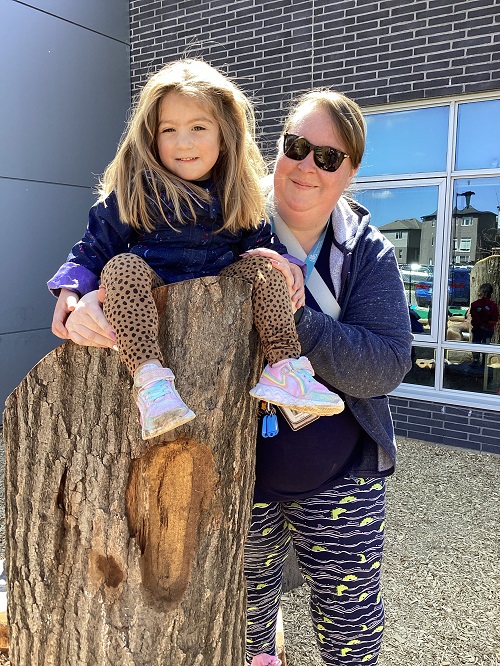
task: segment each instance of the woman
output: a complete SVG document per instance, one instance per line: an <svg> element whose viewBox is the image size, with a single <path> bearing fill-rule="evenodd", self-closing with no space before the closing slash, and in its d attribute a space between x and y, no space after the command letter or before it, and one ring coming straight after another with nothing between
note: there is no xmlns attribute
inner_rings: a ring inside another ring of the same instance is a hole
<svg viewBox="0 0 500 666"><path fill-rule="evenodd" d="M346 406L342 414L318 419L295 431L278 412L279 433L274 437L259 438L257 449L256 486L251 529L246 542L245 557L248 596L247 660L254 666L276 665L275 626L280 601L282 568L292 541L304 576L311 589L311 615L321 656L326 665L376 664L383 632L384 615L380 589L381 562L384 536L385 478L394 471L396 448L386 393L396 388L410 367L411 335L407 304L392 246L369 222L369 212L342 196L360 165L365 143L365 126L359 107L348 98L330 91L315 91L299 99L286 120L274 174L274 220L279 234L292 232L292 238L281 239L287 246L294 239L305 254L307 268L316 267L306 283L306 305L295 314L302 351L309 357L322 381L344 397ZM83 301L66 325L74 342L111 346L113 332L94 304Z"/></svg>
<svg viewBox="0 0 500 666"><path fill-rule="evenodd" d="M248 591L248 658L253 666L276 665L274 634L280 600L282 567L292 540L302 572L311 589L311 614L321 656L325 664L376 664L385 621L380 589L381 562L384 536L385 477L394 471L396 450L386 394L397 386L410 368L411 336L407 304L392 246L369 223L369 212L342 196L360 165L365 143L365 125L358 106L348 98L330 91L316 91L299 98L286 121L274 173L274 219L283 220L312 264L316 256L315 267L326 286L312 289L306 280L306 305L296 316L300 343L322 381L346 400L345 412L332 417L323 417L294 432L280 413L278 436L258 439L256 485L251 529L245 546L245 569ZM337 320L319 310L318 300L323 300L325 289L334 295L340 307ZM275 227L290 252L300 257L283 227Z"/></svg>

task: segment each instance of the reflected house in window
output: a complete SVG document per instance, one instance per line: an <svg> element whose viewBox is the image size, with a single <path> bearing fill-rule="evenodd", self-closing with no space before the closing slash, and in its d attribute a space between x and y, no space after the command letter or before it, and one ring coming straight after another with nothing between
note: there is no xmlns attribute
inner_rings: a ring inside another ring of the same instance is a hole
<svg viewBox="0 0 500 666"><path fill-rule="evenodd" d="M420 263L420 252L422 223L417 218L409 218L394 221L386 224L379 227L379 229L394 246L395 248L398 264Z"/></svg>
<svg viewBox="0 0 500 666"><path fill-rule="evenodd" d="M481 259L491 255L493 249L498 243L497 215L490 211L481 211L469 205L461 209L454 208L451 223L452 227L451 236L451 242L450 263L454 265L475 263ZM435 212L429 215L422 216L421 257L432 256L432 244L434 240L434 235L437 213Z"/></svg>

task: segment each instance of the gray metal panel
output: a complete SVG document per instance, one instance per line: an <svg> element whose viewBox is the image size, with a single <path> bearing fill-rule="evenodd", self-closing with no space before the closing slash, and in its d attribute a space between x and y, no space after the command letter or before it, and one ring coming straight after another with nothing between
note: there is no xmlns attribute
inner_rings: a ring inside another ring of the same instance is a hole
<svg viewBox="0 0 500 666"><path fill-rule="evenodd" d="M82 26L96 31L116 39L129 43L129 0L32 0L27 4Z"/></svg>
<svg viewBox="0 0 500 666"><path fill-rule="evenodd" d="M2 103L0 107L0 176L78 185L94 186L91 173L100 173L115 154L117 142L123 130L126 113L130 103L129 47L123 44L21 4L2 0L0 4L0 50Z"/></svg>
<svg viewBox="0 0 500 666"><path fill-rule="evenodd" d="M4 335L0 333L0 414L3 410L3 406L6 398L17 386L28 372L48 353L62 341L52 335L50 330L38 330Z"/></svg>
<svg viewBox="0 0 500 666"><path fill-rule="evenodd" d="M0 334L50 327L56 299L47 291L46 283L65 260L72 246L84 233L89 209L95 200L95 195L88 189L4 179L0 179L0 200L2 204L2 223L0 249ZM4 376L0 373L0 383Z"/></svg>

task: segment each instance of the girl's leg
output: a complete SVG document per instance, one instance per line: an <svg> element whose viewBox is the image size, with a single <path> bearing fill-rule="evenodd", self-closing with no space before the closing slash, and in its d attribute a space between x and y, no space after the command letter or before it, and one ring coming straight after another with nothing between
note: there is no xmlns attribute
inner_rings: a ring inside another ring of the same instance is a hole
<svg viewBox="0 0 500 666"><path fill-rule="evenodd" d="M265 357L271 365L275 364L285 359L293 358L298 359L301 351L294 320L291 302L286 283L282 273L274 268L268 259L256 256L242 258L227 267L219 274L223 277L238 278L253 284L252 300L254 324L259 334Z"/></svg>
<svg viewBox="0 0 500 666"><path fill-rule="evenodd" d="M283 512L293 527L292 536L300 567L305 578L311 589L311 615L321 656L327 666L375 666L380 649L384 625L384 611L380 588L381 567L384 538L385 486L384 479L346 479L335 488L298 503L283 503Z"/></svg>
<svg viewBox="0 0 500 666"><path fill-rule="evenodd" d="M262 655L276 655L276 625L281 596L283 564L288 554L290 543L290 534L283 517L280 503L258 503L253 505L251 526L245 543L244 568L247 585L247 664L252 663L252 659Z"/></svg>
<svg viewBox="0 0 500 666"><path fill-rule="evenodd" d="M162 367L162 356L158 342L158 314L151 290L164 284L160 277L151 269L143 259L132 254L122 254L116 256L107 263L101 275L101 283L106 289L106 295L103 307L104 313L116 332L120 358L134 378L135 399L139 410L143 439L149 439L171 430L195 418L195 414L183 402L174 386L174 375L170 369Z"/></svg>
<svg viewBox="0 0 500 666"><path fill-rule="evenodd" d="M300 346L294 320L291 301L284 277L271 263L266 257L250 256L233 263L221 272L221 276L242 279L253 284L252 299L254 324L260 336L264 352L269 364L265 369L258 383L250 392L253 397L297 411L320 415L331 415L341 412L345 406L340 397L313 379L314 371L308 359L300 356Z"/></svg>
<svg viewBox="0 0 500 666"><path fill-rule="evenodd" d="M152 294L153 289L161 286L165 283L147 264L143 259L133 254L127 253L115 256L104 267L101 277L101 282L106 289L106 296L103 306L104 314L115 330L120 357L133 377L138 367L146 361L154 359L163 362L158 343L158 313Z"/></svg>

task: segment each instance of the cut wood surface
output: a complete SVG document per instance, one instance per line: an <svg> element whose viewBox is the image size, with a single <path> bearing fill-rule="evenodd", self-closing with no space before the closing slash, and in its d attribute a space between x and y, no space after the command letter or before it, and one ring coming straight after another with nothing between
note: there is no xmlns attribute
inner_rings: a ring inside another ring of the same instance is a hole
<svg viewBox="0 0 500 666"><path fill-rule="evenodd" d="M198 418L179 429L148 442L142 441L137 409L131 396L132 381L115 352L63 344L40 362L9 397L4 417L4 435L7 454L6 477L6 544L11 663L17 666L150 665L189 666L244 665L245 604L242 548L250 516L255 461L256 403L247 392L257 381L262 362L258 338L252 327L250 286L223 278L205 278L160 288L155 294L160 317L160 341L167 365L175 371L177 389Z"/></svg>

